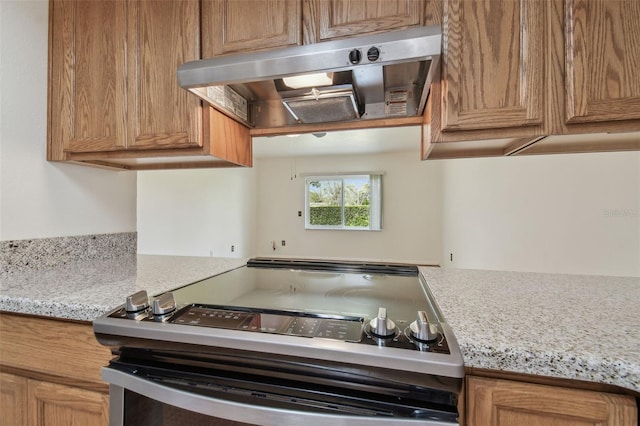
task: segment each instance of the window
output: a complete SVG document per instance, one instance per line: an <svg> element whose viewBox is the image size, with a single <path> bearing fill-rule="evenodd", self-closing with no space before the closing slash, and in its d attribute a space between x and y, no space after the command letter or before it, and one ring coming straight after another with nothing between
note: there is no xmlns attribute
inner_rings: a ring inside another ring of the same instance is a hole
<svg viewBox="0 0 640 426"><path fill-rule="evenodd" d="M306 209L305 228L310 229L372 230L381 230L381 174L372 174L370 175L313 176L306 177L305 190L305 205Z"/></svg>

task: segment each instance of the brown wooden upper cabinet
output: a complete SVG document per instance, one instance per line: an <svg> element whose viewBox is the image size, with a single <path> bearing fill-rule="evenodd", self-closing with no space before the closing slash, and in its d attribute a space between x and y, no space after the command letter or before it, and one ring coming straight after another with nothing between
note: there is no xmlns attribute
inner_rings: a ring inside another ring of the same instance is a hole
<svg viewBox="0 0 640 426"><path fill-rule="evenodd" d="M310 43L325 41L333 39L365 34L371 34L423 25L424 21L424 0L307 0L308 6L303 17L305 24L305 42Z"/></svg>
<svg viewBox="0 0 640 426"><path fill-rule="evenodd" d="M198 99L179 87L176 80L176 68L183 62L200 58L200 4L195 1L88 1L52 0L50 7L50 32L48 130L48 159L52 161L74 161L116 168L131 169L251 165L251 144L249 135L229 119L223 122L238 139L232 141L216 139L222 129L212 129L211 122L217 113L202 105ZM215 155L222 147L222 151L234 154L221 158ZM234 149L227 148L230 143L235 145Z"/></svg>
<svg viewBox="0 0 640 426"><path fill-rule="evenodd" d="M288 47L302 44L302 5L300 0L203 0L202 4L203 34L203 57L212 57L232 53L238 53L259 50Z"/></svg>
<svg viewBox="0 0 640 426"><path fill-rule="evenodd" d="M565 5L564 39L565 44L566 102L565 118L567 123L582 123L640 119L640 2L636 0L597 1L591 0L566 0Z"/></svg>
<svg viewBox="0 0 640 426"><path fill-rule="evenodd" d="M288 47L303 44L309 44L357 35L378 33L399 29L403 29L424 24L425 0L233 0L202 0L203 26L203 51L205 58L228 54Z"/></svg>
<svg viewBox="0 0 640 426"><path fill-rule="evenodd" d="M636 0L555 0L543 2L532 0L497 1L493 0L443 0L443 52L440 78L433 84L423 134L423 158L448 158L591 151L640 150L640 74L636 71L640 60L640 3ZM546 135L578 135L627 132L628 137L605 137L587 142L578 136L571 138Z"/></svg>
<svg viewBox="0 0 640 426"><path fill-rule="evenodd" d="M495 129L533 126L531 134L541 130L544 114L543 104L544 46L545 34L544 3L523 0L498 2L494 0L469 1L464 0L445 1L445 16L442 71L443 79L441 98L442 131Z"/></svg>

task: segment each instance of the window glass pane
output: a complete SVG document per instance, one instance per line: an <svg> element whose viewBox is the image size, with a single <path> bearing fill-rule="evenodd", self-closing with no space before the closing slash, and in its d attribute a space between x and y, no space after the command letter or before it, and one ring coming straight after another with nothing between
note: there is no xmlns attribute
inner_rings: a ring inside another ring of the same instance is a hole
<svg viewBox="0 0 640 426"><path fill-rule="evenodd" d="M305 228L312 229L381 230L381 174L375 174L371 175L314 176L306 177L305 205L306 211Z"/></svg>
<svg viewBox="0 0 640 426"><path fill-rule="evenodd" d="M312 225L327 226L342 226L342 179L333 179L331 180L311 180L308 185L309 213L309 223Z"/></svg>
<svg viewBox="0 0 640 426"><path fill-rule="evenodd" d="M370 181L368 176L357 176L344 179L344 207L345 227L361 227L368 228L370 224Z"/></svg>

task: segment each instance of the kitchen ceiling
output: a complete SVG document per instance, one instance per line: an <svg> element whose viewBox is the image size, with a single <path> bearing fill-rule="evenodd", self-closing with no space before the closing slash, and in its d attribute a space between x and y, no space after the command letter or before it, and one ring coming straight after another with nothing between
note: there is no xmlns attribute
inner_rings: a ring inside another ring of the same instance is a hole
<svg viewBox="0 0 640 426"><path fill-rule="evenodd" d="M253 153L255 158L280 157L292 157L324 155L338 155L371 154L395 152L415 152L419 156L420 148L420 126L412 126L408 127L379 128L328 132L322 136L322 133L301 134L294 137L285 135L265 137L253 137Z"/></svg>

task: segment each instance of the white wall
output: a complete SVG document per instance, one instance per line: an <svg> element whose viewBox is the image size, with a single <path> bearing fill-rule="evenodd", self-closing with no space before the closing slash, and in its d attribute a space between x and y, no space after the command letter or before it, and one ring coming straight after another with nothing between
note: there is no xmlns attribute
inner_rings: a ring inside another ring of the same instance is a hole
<svg viewBox="0 0 640 426"><path fill-rule="evenodd" d="M48 1L14 1L0 0L0 240L8 240L136 231L136 175L130 172L114 172L73 165L46 163Z"/></svg>
<svg viewBox="0 0 640 426"><path fill-rule="evenodd" d="M258 184L258 221L256 243L256 253L261 256L286 256L380 260L428 263L439 263L441 254L441 193L440 164L421 162L417 153L400 153L349 155L326 157L318 156L291 158L261 158L256 161ZM377 231L305 230L303 217L298 217L297 212L302 211L304 216L304 175L345 172L368 172L383 171L383 230ZM271 241L276 241L276 251L272 249ZM280 245L282 240L287 241L285 246ZM292 179L292 174L298 177Z"/></svg>
<svg viewBox="0 0 640 426"><path fill-rule="evenodd" d="M255 199L255 170L243 168L227 169L158 171L138 172L138 254L149 254L232 257L238 258L249 257L253 255L256 210ZM233 244L234 251L230 252Z"/></svg>
<svg viewBox="0 0 640 426"><path fill-rule="evenodd" d="M624 153L605 153L443 161L443 252L444 266L468 268L626 276L640 276L640 152ZM453 262L448 260L453 252Z"/></svg>

